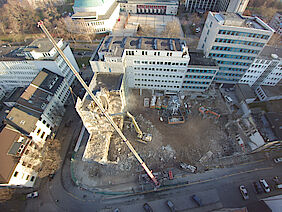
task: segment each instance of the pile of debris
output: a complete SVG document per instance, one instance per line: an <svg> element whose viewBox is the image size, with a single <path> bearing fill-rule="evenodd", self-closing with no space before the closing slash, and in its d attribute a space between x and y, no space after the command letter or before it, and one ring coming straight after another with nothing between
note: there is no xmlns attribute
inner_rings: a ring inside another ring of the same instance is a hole
<svg viewBox="0 0 282 212"><path fill-rule="evenodd" d="M112 135L115 131L114 129L100 110L97 105L86 96L83 102L79 98L77 101L77 111L82 119L83 123L90 135L82 160L92 162L97 162L101 164L105 164L109 163L108 156L109 149ZM96 96L103 106L106 111L110 114L121 114L119 115L115 115L113 119L116 124L122 129L123 123L123 117L122 113L123 108L121 98L119 92L111 92L102 87L100 91L96 92Z"/></svg>

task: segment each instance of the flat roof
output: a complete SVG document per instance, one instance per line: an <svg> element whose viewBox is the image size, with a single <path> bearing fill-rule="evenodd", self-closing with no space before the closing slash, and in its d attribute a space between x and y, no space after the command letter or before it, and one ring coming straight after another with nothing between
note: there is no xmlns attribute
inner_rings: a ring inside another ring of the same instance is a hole
<svg viewBox="0 0 282 212"><path fill-rule="evenodd" d="M182 45L184 42L177 38L163 38L147 37L125 36L108 36L106 37L105 37L101 46L100 47L99 52L105 52L109 55L120 57L122 56L124 49L132 49L151 50L155 50L176 51L182 51Z"/></svg>
<svg viewBox="0 0 282 212"><path fill-rule="evenodd" d="M40 38L42 39L37 39L35 40L30 44L23 49L24 52L29 52L33 50L37 52L47 52L51 51L54 47L52 43L50 42L48 38ZM63 39L61 38L54 38L57 43L61 40Z"/></svg>
<svg viewBox="0 0 282 212"><path fill-rule="evenodd" d="M221 25L231 26L238 27L242 27L255 29L259 29L264 30L271 31L271 28L265 23L257 17L248 16L244 16L238 13L222 12L210 12Z"/></svg>
<svg viewBox="0 0 282 212"><path fill-rule="evenodd" d="M0 47L0 61L16 61L35 60L30 58L26 58L25 52L35 51L36 52L47 52L51 50L52 49L52 45L50 41L46 38L42 38L44 39L38 39L34 41L30 44L26 46L12 46ZM35 59L38 60L55 60L55 59L58 55L57 51L56 54L51 58L45 58ZM68 44L64 42L62 47L60 49L64 50ZM57 42L61 40L61 38L57 38L55 39Z"/></svg>
<svg viewBox="0 0 282 212"><path fill-rule="evenodd" d="M261 57L271 59L281 59L282 57L282 47L277 47L266 45L268 46L265 46L259 55L259 57ZM275 54L276 56L277 54L278 58L274 58L276 57ZM275 55L273 55L274 53Z"/></svg>
<svg viewBox="0 0 282 212"><path fill-rule="evenodd" d="M265 114L267 118L271 125L271 127L274 132L276 136L279 140L282 140L282 114L277 112L266 112L266 114Z"/></svg>
<svg viewBox="0 0 282 212"><path fill-rule="evenodd" d="M235 89L239 89L237 90L240 91L240 98L243 98L240 100L252 99L256 99L257 97L253 89L247 84L242 84L238 83L235 85Z"/></svg>
<svg viewBox="0 0 282 212"><path fill-rule="evenodd" d="M202 52L197 52L189 51L190 58L189 65L193 65L206 66L213 66L217 67L218 66L216 60L215 60L211 58L205 58L204 53Z"/></svg>
<svg viewBox="0 0 282 212"><path fill-rule="evenodd" d="M177 4L178 6L179 1L177 0L129 0L125 2L128 3L131 4L129 3L142 4ZM118 1L120 2L124 2L125 1Z"/></svg>
<svg viewBox="0 0 282 212"><path fill-rule="evenodd" d="M17 165L18 162L18 158L8 154L9 151L13 145L15 141L17 141L21 135L21 134L10 126L6 125L0 133L0 162L1 160L0 167L0 183L8 183L14 170Z"/></svg>
<svg viewBox="0 0 282 212"><path fill-rule="evenodd" d="M260 86L266 95L268 97L281 96L282 94L282 86L270 86L262 85Z"/></svg>
<svg viewBox="0 0 282 212"><path fill-rule="evenodd" d="M23 93L26 88L22 87L18 87L16 88L11 92L9 97L4 101L4 103L7 102L7 103L10 102L16 102Z"/></svg>

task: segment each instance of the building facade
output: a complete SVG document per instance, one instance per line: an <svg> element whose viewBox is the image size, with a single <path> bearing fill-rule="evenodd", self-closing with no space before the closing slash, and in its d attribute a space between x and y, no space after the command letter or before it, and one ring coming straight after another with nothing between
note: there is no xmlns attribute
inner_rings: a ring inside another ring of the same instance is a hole
<svg viewBox="0 0 282 212"><path fill-rule="evenodd" d="M23 47L18 48L1 47L2 52L0 64L0 87L3 87L4 92L8 92L12 90L17 87L23 87L28 86L42 68L46 68L51 71L59 75L64 77L64 89L65 93L63 98L65 102L70 93L69 88L73 81L75 77L74 75L61 56L57 52L51 43L48 39L40 39L33 41L30 45ZM66 56L70 61L77 71L79 69L71 50L68 44L61 39L57 39L57 44L63 51Z"/></svg>
<svg viewBox="0 0 282 212"><path fill-rule="evenodd" d="M5 123L7 124L4 129L0 132L1 147L0 153L1 160L7 162L6 164L1 163L1 184L12 185L17 185L29 187L33 187L35 181L41 166L42 162L40 158L41 152L46 141L60 124L64 111L65 111L62 96L64 94L63 87L64 78L46 69L42 69L18 99L6 118Z"/></svg>
<svg viewBox="0 0 282 212"><path fill-rule="evenodd" d="M201 92L208 89L214 77L218 70L217 64L211 59L204 59L202 54L199 59L199 55L193 55L192 60L189 54L188 48L183 40L172 38L159 38L137 37L118 37L108 36L103 41L100 46L94 54L90 63L94 72L102 72L125 73L125 82L127 87L131 88L157 90L168 92L191 91L197 91Z"/></svg>
<svg viewBox="0 0 282 212"><path fill-rule="evenodd" d="M176 15L178 11L179 1L177 0L167 0L163 1L157 0L130 0L126 1L119 1L120 3L120 8L121 12L124 12L136 14L144 14L163 15Z"/></svg>
<svg viewBox="0 0 282 212"><path fill-rule="evenodd" d="M186 10L190 12L196 12L215 11L229 12L238 13L243 13L245 10L248 4L249 0L186 0L185 3Z"/></svg>
<svg viewBox="0 0 282 212"><path fill-rule="evenodd" d="M282 78L282 66L281 62L282 52L282 48L277 48L270 46L265 46L263 50L257 58L250 66L246 72L240 80L239 83L246 84L255 88L261 85L274 86L276 86Z"/></svg>
<svg viewBox="0 0 282 212"><path fill-rule="evenodd" d="M116 0L92 0L88 1L80 0L76 0L73 7L74 13L71 17L72 21L66 21L68 30L74 33L104 33L111 32L119 17L120 5Z"/></svg>
<svg viewBox="0 0 282 212"><path fill-rule="evenodd" d="M199 50L203 50L206 57L215 58L219 66L219 70L214 80L217 83L221 83L236 84L241 78L255 59L260 53L273 34L274 30L260 19L256 17L248 17L233 13L219 13L209 12L197 47Z"/></svg>
<svg viewBox="0 0 282 212"><path fill-rule="evenodd" d="M282 12L280 11L281 12L277 12L273 17L269 24L277 33L281 35L282 33Z"/></svg>

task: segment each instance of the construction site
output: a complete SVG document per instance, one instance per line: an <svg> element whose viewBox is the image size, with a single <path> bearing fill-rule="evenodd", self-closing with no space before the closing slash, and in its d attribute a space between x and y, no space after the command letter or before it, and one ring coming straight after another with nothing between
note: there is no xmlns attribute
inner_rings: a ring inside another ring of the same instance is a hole
<svg viewBox="0 0 282 212"><path fill-rule="evenodd" d="M176 174L183 173L192 174L205 171L216 167L215 160L240 154L244 154L244 150L236 140L238 128L234 120L234 115L230 114L224 99L218 89L212 88L202 96L193 96L184 93L172 94L164 94L164 92L156 92L152 94L152 90L142 90L142 96L139 89L131 89L125 92L122 81L123 74L95 74L89 87L100 101L139 155L155 174L172 172ZM82 100L78 99L76 109L90 135L86 144L81 146L73 162L73 172L78 184L89 188L94 187L109 188L106 186L127 183L144 183L139 176L147 177L146 173L134 155L115 131L92 100L86 93Z"/></svg>

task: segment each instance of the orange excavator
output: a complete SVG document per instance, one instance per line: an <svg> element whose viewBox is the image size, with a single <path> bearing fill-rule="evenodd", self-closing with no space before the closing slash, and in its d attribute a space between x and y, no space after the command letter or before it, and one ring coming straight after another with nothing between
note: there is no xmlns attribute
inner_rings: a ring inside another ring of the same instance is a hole
<svg viewBox="0 0 282 212"><path fill-rule="evenodd" d="M199 109L199 112L204 115L206 114L210 114L209 113L215 116L216 120L217 119L221 116L219 114L215 112L208 109L206 109L206 108L201 106Z"/></svg>

